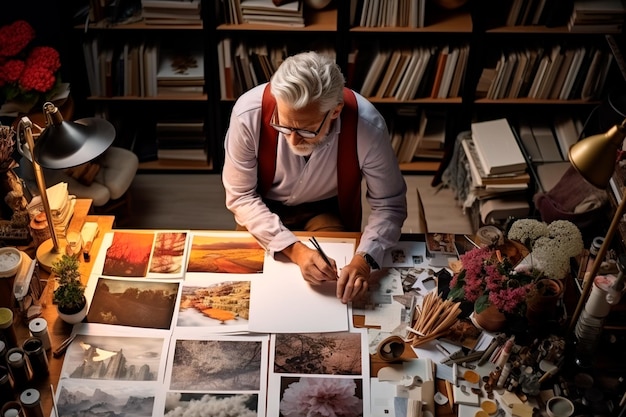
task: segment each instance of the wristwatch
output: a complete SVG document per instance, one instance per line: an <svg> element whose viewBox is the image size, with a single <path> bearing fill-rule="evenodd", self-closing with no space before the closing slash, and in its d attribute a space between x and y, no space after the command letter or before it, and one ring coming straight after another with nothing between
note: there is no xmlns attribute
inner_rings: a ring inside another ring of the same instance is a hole
<svg viewBox="0 0 626 417"><path fill-rule="evenodd" d="M370 267L370 268L375 270L380 268L378 264L374 259L372 256L365 252L361 251L355 253L355 255L358 255L364 258L366 262Z"/></svg>

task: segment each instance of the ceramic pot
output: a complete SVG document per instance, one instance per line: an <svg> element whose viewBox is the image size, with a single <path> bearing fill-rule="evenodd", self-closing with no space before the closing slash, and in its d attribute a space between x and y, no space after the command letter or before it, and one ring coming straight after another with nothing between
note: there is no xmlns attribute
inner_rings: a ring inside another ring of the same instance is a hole
<svg viewBox="0 0 626 417"><path fill-rule="evenodd" d="M62 313L59 309L57 305L57 309L58 317L61 318L65 322L72 325L79 323L87 316L88 310L88 303L86 300L84 307L78 312L72 314Z"/></svg>
<svg viewBox="0 0 626 417"><path fill-rule="evenodd" d="M563 283L559 280L546 278L547 279L542 279L537 282L538 288L537 293L530 297L527 302L526 318L530 324L536 324L554 319L556 315L558 302L564 291Z"/></svg>
<svg viewBox="0 0 626 417"><path fill-rule="evenodd" d="M475 325L483 330L490 332L495 332L501 330L505 326L506 322L506 316L501 312L494 306L491 305L478 314L475 310L472 316L472 321Z"/></svg>

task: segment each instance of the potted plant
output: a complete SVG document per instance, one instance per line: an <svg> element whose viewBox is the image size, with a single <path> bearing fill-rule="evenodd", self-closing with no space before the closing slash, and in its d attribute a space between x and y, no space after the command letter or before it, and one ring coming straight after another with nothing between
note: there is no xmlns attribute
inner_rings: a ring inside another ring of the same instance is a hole
<svg viewBox="0 0 626 417"><path fill-rule="evenodd" d="M80 279L79 262L77 258L65 254L52 264L52 271L56 276L58 286L54 291L52 300L56 303L58 312L61 319L70 324L74 324L83 320L87 313L87 300L84 294L85 288Z"/></svg>

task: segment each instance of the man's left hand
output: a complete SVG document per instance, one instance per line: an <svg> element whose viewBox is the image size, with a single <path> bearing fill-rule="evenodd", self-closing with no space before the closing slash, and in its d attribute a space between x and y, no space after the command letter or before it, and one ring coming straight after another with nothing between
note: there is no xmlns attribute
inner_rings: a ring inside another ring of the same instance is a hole
<svg viewBox="0 0 626 417"><path fill-rule="evenodd" d="M342 269L337 284L337 297L345 304L365 294L368 289L368 280L370 276L370 267L362 256L356 255L352 258L351 262Z"/></svg>

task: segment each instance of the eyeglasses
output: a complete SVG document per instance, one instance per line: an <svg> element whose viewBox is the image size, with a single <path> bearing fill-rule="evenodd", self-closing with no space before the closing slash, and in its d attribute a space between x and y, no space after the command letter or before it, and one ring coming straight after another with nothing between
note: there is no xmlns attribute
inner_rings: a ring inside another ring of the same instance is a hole
<svg viewBox="0 0 626 417"><path fill-rule="evenodd" d="M314 138L319 135L320 132L330 112L330 110L326 112L326 113L319 127L316 131L312 131L304 129L299 129L291 127L282 126L274 123L273 121L276 120L277 116L276 107L269 125L277 131L285 135L289 135L294 132L299 136L306 139L310 139Z"/></svg>

